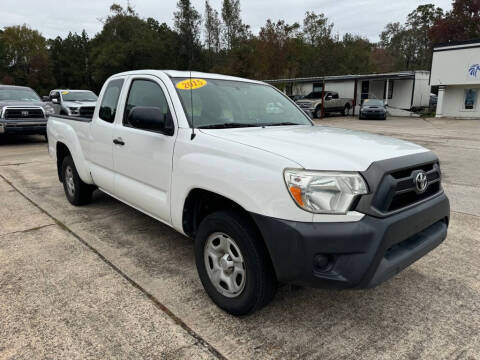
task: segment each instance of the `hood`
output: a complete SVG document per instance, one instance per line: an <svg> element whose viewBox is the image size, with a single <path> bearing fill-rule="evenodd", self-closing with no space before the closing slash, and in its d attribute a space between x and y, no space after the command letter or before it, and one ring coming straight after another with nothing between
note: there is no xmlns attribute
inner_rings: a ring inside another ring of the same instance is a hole
<svg viewBox="0 0 480 360"><path fill-rule="evenodd" d="M45 107L45 103L41 101L24 101L6 100L0 100L0 107L6 106L25 107Z"/></svg>
<svg viewBox="0 0 480 360"><path fill-rule="evenodd" d="M418 145L398 139L358 131L322 126L283 126L279 127L200 130L204 133L231 141L258 148L281 156L290 159L306 169L313 170L364 171L370 166L372 162L429 151Z"/></svg>
<svg viewBox="0 0 480 360"><path fill-rule="evenodd" d="M320 102L323 100L320 98L318 99L302 99L295 102L300 105L301 104L309 104L317 102L321 101Z"/></svg>
<svg viewBox="0 0 480 360"><path fill-rule="evenodd" d="M66 107L85 107L83 106L91 107L95 107L96 103L96 101L63 101L63 105Z"/></svg>

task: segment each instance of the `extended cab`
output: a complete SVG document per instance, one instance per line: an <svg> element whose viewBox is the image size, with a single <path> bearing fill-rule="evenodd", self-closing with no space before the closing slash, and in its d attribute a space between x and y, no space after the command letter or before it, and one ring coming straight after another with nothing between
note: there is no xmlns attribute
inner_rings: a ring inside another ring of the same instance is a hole
<svg viewBox="0 0 480 360"><path fill-rule="evenodd" d="M278 282L325 288L360 288L373 287L390 278L435 248L446 238L449 219L449 202L442 188L439 160L433 152L412 143L362 132L317 126L289 99L276 89L262 82L213 74L147 70L117 74L108 79L104 85L92 118L50 116L48 124L49 152L56 161L59 179L63 184L67 199L75 206L90 202L92 192L97 188L194 239L197 270L206 292L218 306L234 315L248 314L272 300Z"/></svg>
<svg viewBox="0 0 480 360"><path fill-rule="evenodd" d="M0 85L0 134L35 134L46 135L47 120L47 116L54 113L54 109L50 105L43 103L41 99L35 91L28 87L7 85Z"/></svg>
<svg viewBox="0 0 480 360"><path fill-rule="evenodd" d="M340 98L338 92L328 91L324 93L325 102L324 100L324 114L339 113L343 114L344 116L348 116L350 111L353 107L353 99L345 98ZM316 118L322 118L322 92L314 91L309 94L301 99L296 101L297 105L301 108L306 112Z"/></svg>
<svg viewBox="0 0 480 360"><path fill-rule="evenodd" d="M56 114L72 116L76 116L90 118L93 116L94 109L98 98L96 94L88 90L78 90L56 89L50 92L48 99L52 104L55 109Z"/></svg>

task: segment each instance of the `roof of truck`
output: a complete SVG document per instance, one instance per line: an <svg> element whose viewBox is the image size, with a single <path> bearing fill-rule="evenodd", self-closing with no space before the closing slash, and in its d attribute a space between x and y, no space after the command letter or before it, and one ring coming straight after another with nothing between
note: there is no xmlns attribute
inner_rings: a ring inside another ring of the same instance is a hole
<svg viewBox="0 0 480 360"><path fill-rule="evenodd" d="M225 75L213 73L208 73L193 71L164 70L156 70L146 69L144 70L138 70L125 72L113 75L115 76L134 75L148 75L146 74L154 75L159 73L163 73L172 78L190 78L188 77L197 78L202 78L222 80L240 81L245 82L260 83L265 84L260 81Z"/></svg>

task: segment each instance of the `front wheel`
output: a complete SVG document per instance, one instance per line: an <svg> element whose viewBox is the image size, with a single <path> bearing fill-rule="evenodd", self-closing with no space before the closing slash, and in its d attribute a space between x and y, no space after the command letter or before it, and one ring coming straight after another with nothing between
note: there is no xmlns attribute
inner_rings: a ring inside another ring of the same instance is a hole
<svg viewBox="0 0 480 360"><path fill-rule="evenodd" d="M319 119L322 118L322 111L321 106L318 106L315 111L315 118Z"/></svg>
<svg viewBox="0 0 480 360"><path fill-rule="evenodd" d="M73 205L77 206L84 205L90 202L92 197L92 194L94 190L93 186L85 183L81 180L76 169L75 165L71 156L67 156L63 159L62 166L62 179L64 187L65 194L69 202Z"/></svg>
<svg viewBox="0 0 480 360"><path fill-rule="evenodd" d="M265 248L255 229L248 219L237 213L226 211L220 211L207 216L201 223L195 239L195 254L197 270L205 290L215 304L232 315L245 315L253 312L261 308L270 302L275 293L277 283L271 263Z"/></svg>
<svg viewBox="0 0 480 360"><path fill-rule="evenodd" d="M345 116L345 117L349 115L350 111L350 107L347 105L346 107L345 105L343 112L343 116Z"/></svg>

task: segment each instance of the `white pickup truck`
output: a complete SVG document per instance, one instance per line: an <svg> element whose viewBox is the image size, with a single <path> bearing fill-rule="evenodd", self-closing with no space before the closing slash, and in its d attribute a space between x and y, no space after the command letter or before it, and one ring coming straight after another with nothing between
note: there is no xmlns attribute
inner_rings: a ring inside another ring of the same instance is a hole
<svg viewBox="0 0 480 360"><path fill-rule="evenodd" d="M446 237L450 213L448 200L442 189L439 161L435 154L425 148L408 142L367 133L314 125L306 114L278 90L261 82L213 74L147 70L117 74L108 79L103 87L92 119L52 115L48 122L49 153L57 162L59 179L63 184L67 198L74 206L88 203L94 190L99 189L195 240L195 254L198 273L206 292L219 307L234 315L251 313L268 303L273 298L278 282L325 288L363 288L376 286L399 272L440 244Z"/></svg>

